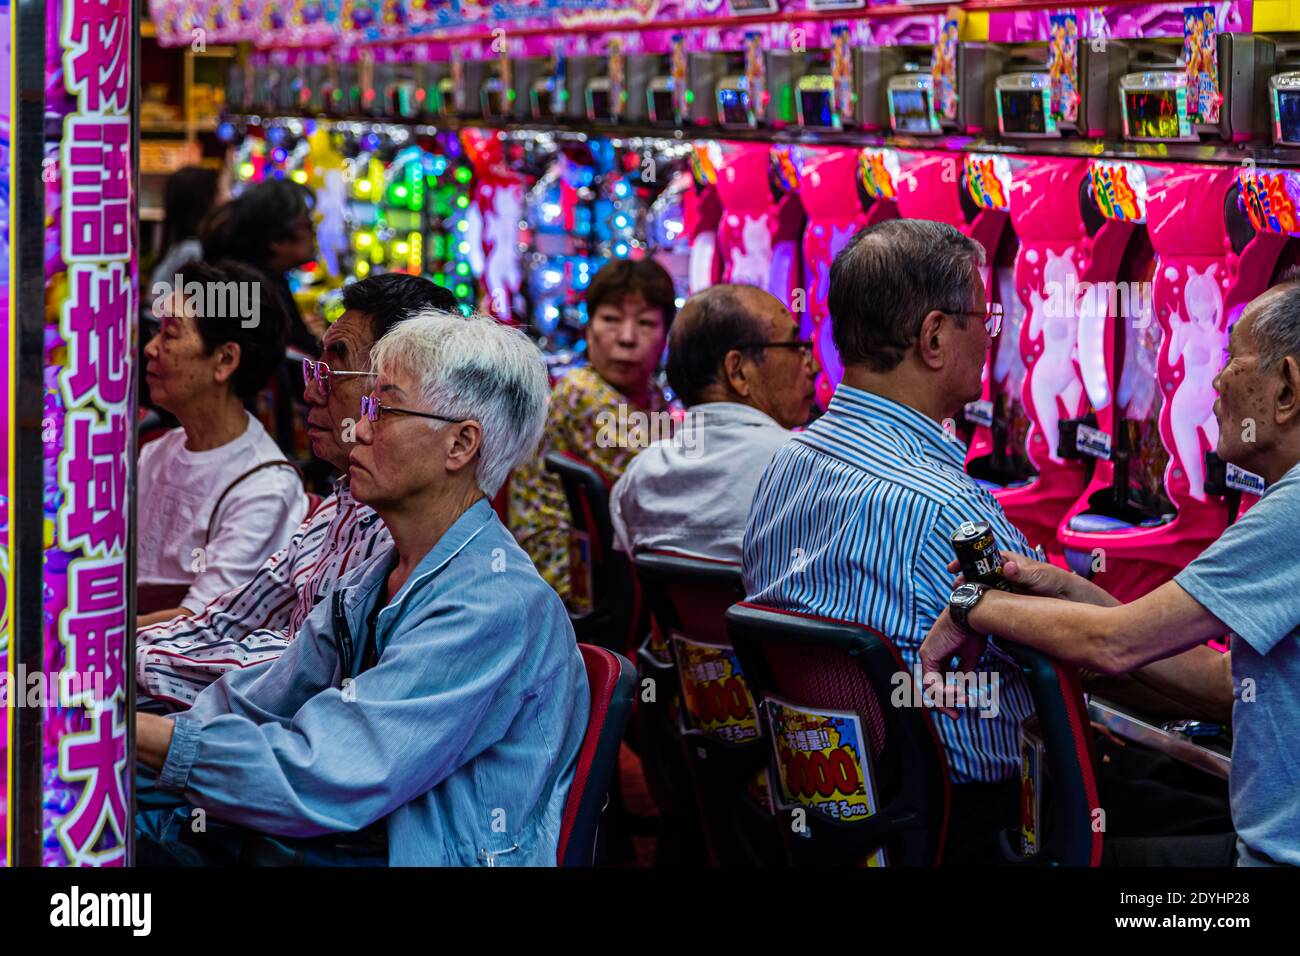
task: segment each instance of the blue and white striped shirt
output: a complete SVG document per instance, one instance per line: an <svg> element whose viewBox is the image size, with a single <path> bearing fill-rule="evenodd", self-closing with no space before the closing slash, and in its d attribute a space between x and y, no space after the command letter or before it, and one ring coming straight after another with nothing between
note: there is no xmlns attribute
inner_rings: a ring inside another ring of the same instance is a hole
<svg viewBox="0 0 1300 956"><path fill-rule="evenodd" d="M920 644L946 606L954 575L946 569L953 556L949 535L964 521L989 520L1000 547L1032 555L1026 539L1007 519L995 499L964 472L964 447L930 418L908 406L841 383L824 415L783 447L767 467L753 500L744 540L743 571L748 600L765 606L863 623L894 639L909 671L915 670ZM960 719L936 718L954 783L1004 781L1019 773L1019 726L1033 711L1032 701L1017 666L991 643L979 664L980 674L998 674L996 715L983 716L974 706L960 711Z"/></svg>

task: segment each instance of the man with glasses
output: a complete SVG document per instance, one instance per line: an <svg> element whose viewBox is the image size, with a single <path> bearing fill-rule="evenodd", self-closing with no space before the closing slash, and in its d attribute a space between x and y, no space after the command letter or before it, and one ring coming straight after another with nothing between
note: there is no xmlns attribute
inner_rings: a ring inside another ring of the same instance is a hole
<svg viewBox="0 0 1300 956"><path fill-rule="evenodd" d="M288 546L270 557L249 580L213 600L201 613L138 630L136 672L143 705L151 709L182 709L191 705L198 694L222 674L275 660L283 651L317 602L330 593L339 576L389 542L388 533L374 511L354 499L346 476L357 425L359 403L375 379L369 371L371 346L395 324L410 313L431 309L455 311L455 300L448 291L421 277L392 273L364 279L343 290L344 313L325 331L321 360L303 360L308 434L314 454L345 476L335 482L334 490L295 532Z"/></svg>
<svg viewBox="0 0 1300 956"><path fill-rule="evenodd" d="M952 579L950 534L966 521L987 521L1002 548L1028 556L1030 548L995 500L964 472L965 449L950 425L966 403L980 397L983 367L1000 323L999 310L988 307L981 273L985 259L983 247L946 224L920 220L890 220L863 230L837 255L831 269L828 301L834 341L845 372L825 414L776 453L757 487L744 538L743 573L749 601L776 608L864 624L893 639L909 672L914 671L921 642L947 605ZM1019 821L1020 725L1034 710L1017 666L990 644L976 668L992 691L938 727L954 787L944 861L957 864L999 862L998 831Z"/></svg>
<svg viewBox="0 0 1300 956"><path fill-rule="evenodd" d="M610 505L616 547L628 553L663 548L739 563L745 523L754 489L769 460L791 435L791 429L808 423L818 370L809 341L799 339L799 328L784 305L767 292L752 286L718 284L689 298L670 332L667 372L670 385L690 410L674 434L662 437L633 460L612 491Z"/></svg>

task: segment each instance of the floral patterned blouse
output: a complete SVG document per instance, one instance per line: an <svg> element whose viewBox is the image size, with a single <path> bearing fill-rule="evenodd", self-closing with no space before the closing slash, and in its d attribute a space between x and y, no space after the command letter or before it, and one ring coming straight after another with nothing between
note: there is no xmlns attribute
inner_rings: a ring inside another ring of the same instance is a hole
<svg viewBox="0 0 1300 956"><path fill-rule="evenodd" d="M511 480L509 512L511 528L517 540L533 560L540 574L568 602L571 596L569 565L570 513L559 478L545 470L544 457L553 452L570 452L601 470L610 482L617 481L633 457L650 442L636 426L641 417L634 412L659 412L665 407L660 389L651 388L651 408L640 409L592 369L585 366L566 373L553 389L544 435L537 457L516 469Z"/></svg>

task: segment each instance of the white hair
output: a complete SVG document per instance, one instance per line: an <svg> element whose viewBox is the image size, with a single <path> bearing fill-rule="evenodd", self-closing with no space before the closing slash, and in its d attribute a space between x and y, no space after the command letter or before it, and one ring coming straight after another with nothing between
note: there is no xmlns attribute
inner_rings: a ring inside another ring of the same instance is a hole
<svg viewBox="0 0 1300 956"><path fill-rule="evenodd" d="M430 309L421 311L396 324L372 349L373 370L388 379L400 373L414 380L425 411L461 420L474 419L482 425L482 441L476 479L479 488L490 497L495 495L513 468L536 453L546 420L550 389L546 365L540 349L521 332L485 315L460 316Z"/></svg>

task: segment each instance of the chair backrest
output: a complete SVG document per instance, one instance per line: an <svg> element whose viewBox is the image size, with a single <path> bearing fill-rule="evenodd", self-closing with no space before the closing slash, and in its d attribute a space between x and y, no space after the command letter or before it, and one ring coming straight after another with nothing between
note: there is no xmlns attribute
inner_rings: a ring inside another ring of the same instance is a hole
<svg viewBox="0 0 1300 956"><path fill-rule="evenodd" d="M587 672L591 696L589 717L576 768L564 809L557 858L559 865L569 867L584 867L592 865L599 822L618 763L619 751L630 712L635 689L635 673L630 661L614 652L587 644L578 644Z"/></svg>
<svg viewBox="0 0 1300 956"><path fill-rule="evenodd" d="M641 711L654 707L656 737L679 748L686 762L687 777L673 788L695 801L711 859L715 865L749 865L782 861L784 853L777 838L766 792L767 754L754 701L734 653L724 617L728 608L745 597L740 566L732 562L662 550L637 553L635 568L660 639L657 648L653 638L640 654L641 674L654 676L661 692L653 704L637 701ZM652 741L641 740L643 751Z"/></svg>
<svg viewBox="0 0 1300 956"><path fill-rule="evenodd" d="M1073 666L1034 649L1001 640L999 644L1020 665L1035 705L1043 741L1044 757L1049 778L1042 810L1040 849L1028 859L1004 840L1004 852L1010 859L1070 866L1100 866L1103 839L1096 812L1100 808L1096 775L1097 762L1091 724L1078 673Z"/></svg>
<svg viewBox="0 0 1300 956"><path fill-rule="evenodd" d="M680 667L679 648L672 647L675 634L689 642L688 651L701 651L714 657L718 656L701 645L710 645L730 649L731 642L726 630L725 615L728 608L745 597L740 566L735 563L663 550L638 553L635 558L636 573L655 625L655 632L663 650L651 649L657 661L672 661L668 666L669 676ZM682 716L683 729L690 731L694 725L688 700ZM681 689L685 695L695 681L681 681ZM671 656L665 657L663 651L671 651ZM741 684L744 676L736 674Z"/></svg>
<svg viewBox="0 0 1300 956"><path fill-rule="evenodd" d="M872 865L880 861L876 851L883 847L887 865L931 866L940 863L949 810L950 790L944 751L926 708L891 706L899 673L911 678L893 641L864 625L741 603L726 612L728 630L752 692L763 702L764 733L769 737L772 786L789 861L795 865ZM817 719L826 723L803 724L804 741L821 740L827 743L802 757L811 745L791 746L791 738L780 739L772 723L774 712L790 718L792 710L855 716L860 738L853 754L845 750L844 732L853 726L841 716ZM851 762L854 758L869 776L877 810L862 819L844 819L863 810L833 801L845 783L866 786ZM816 810L817 796L833 800ZM799 786L804 799L784 791ZM776 753L781 746L788 762L784 763ZM826 728L837 728L838 744Z"/></svg>
<svg viewBox="0 0 1300 956"><path fill-rule="evenodd" d="M594 642L616 650L628 650L641 618L640 594L627 557L613 548L613 535L609 509L609 493L612 483L598 468L570 453L549 453L545 460L546 469L556 475L560 481L570 508L572 529L586 535L590 549L591 588L589 609L575 612L571 609L571 618L580 641ZM571 587L576 594L585 589L585 584L574 580Z"/></svg>

